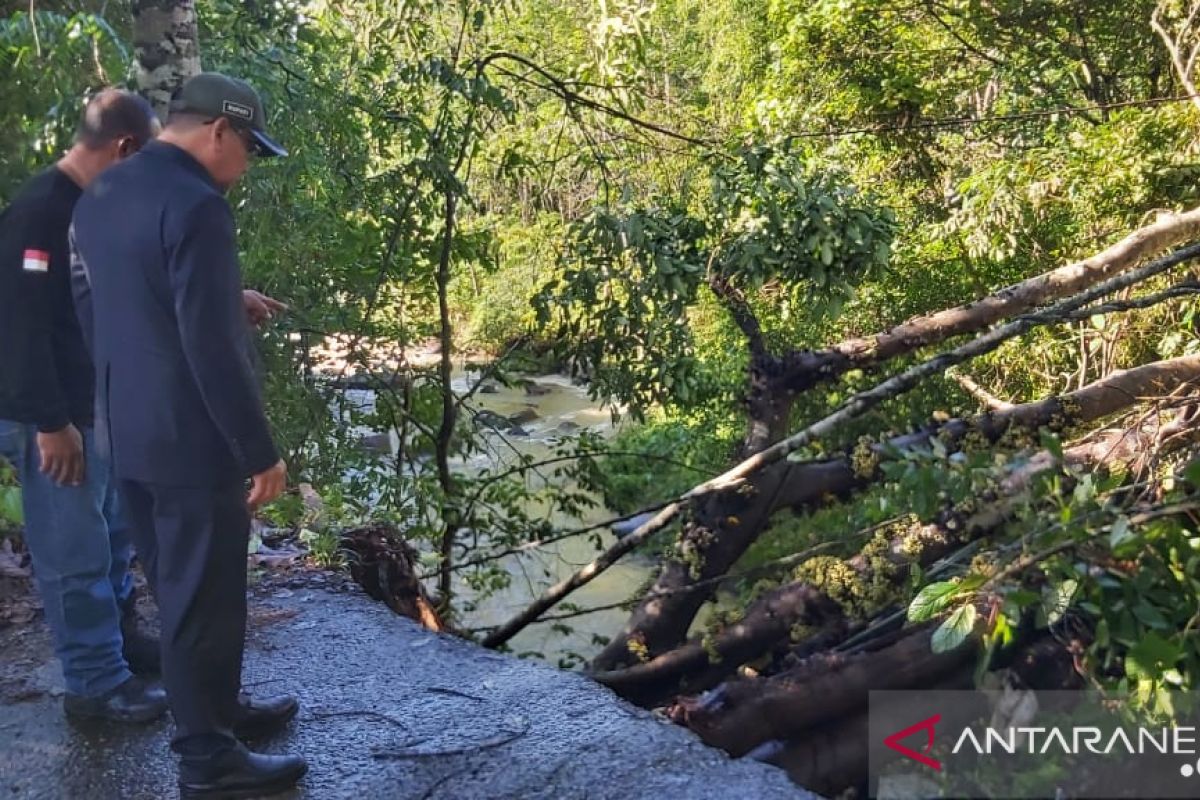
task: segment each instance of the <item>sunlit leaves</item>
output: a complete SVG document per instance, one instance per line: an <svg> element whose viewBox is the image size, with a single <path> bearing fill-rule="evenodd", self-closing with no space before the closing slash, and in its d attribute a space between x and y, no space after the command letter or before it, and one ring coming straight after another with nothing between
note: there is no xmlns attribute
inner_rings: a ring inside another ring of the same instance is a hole
<svg viewBox="0 0 1200 800"><path fill-rule="evenodd" d="M967 604L956 609L933 633L931 643L932 650L936 653L943 653L954 649L967 640L974 630L978 617L975 605Z"/></svg>
<svg viewBox="0 0 1200 800"><path fill-rule="evenodd" d="M540 322L558 327L564 349L572 349L591 370L599 392L632 405L635 413L652 403L693 404L705 394L705 384L693 353L689 316L702 287L721 285L752 296L771 281L808 300L808 313L815 315L887 264L894 225L891 213L831 173L813 168L784 145L740 148L728 156L714 156L710 190L699 211L678 203L598 209L575 225L563 271L543 288L537 299Z"/></svg>

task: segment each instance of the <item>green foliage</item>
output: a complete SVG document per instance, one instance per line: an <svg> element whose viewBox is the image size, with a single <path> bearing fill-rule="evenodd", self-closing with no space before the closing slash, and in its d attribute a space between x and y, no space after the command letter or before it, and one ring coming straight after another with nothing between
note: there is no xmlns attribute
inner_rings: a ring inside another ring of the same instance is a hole
<svg viewBox="0 0 1200 800"><path fill-rule="evenodd" d="M711 400L716 392L715 376L704 374L696 356L688 314L700 301L701 286L708 286L719 298L759 292L768 282L779 283L785 296L801 299L815 316L823 310L835 313L854 286L881 270L888 260L893 229L893 216L828 170L817 170L786 145L744 147L728 158L715 157L710 189L698 213L678 204L596 210L574 226L570 253L563 272L547 283L536 299L539 323L556 326L561 343L592 373L596 394L628 404L637 416L656 403L690 408Z"/></svg>
<svg viewBox="0 0 1200 800"><path fill-rule="evenodd" d="M933 653L943 653L954 649L966 641L974 631L978 620L977 612L975 606L969 604L958 607L934 632L931 642Z"/></svg>
<svg viewBox="0 0 1200 800"><path fill-rule="evenodd" d="M678 495L706 477L719 473L735 448L742 431L739 420L724 408L710 407L691 410L686 414L656 412L643 424L625 425L611 443L613 452L647 454L609 457L601 465L605 505L619 513L631 513L649 504L666 500Z"/></svg>
<svg viewBox="0 0 1200 800"><path fill-rule="evenodd" d="M928 584L914 597L909 606L907 616L910 622L920 622L928 620L948 607L961 589L957 581L941 581Z"/></svg>
<svg viewBox="0 0 1200 800"><path fill-rule="evenodd" d="M21 492L16 480L15 470L5 461L0 458L0 530L19 528L23 523L23 515L21 501Z"/></svg>
<svg viewBox="0 0 1200 800"><path fill-rule="evenodd" d="M328 504L324 525L309 525L293 499L271 510L277 522L297 526L319 562L335 563L338 528L373 518L397 521L417 546L440 544L447 527L473 537L453 557L510 547L547 532L544 514L580 515L593 501L599 443L584 436L559 447L564 466L549 473L578 490L540 484L531 464L478 475L453 467L443 476L431 454L438 452L447 386L436 369L410 366L379 379L374 395L348 393L316 372L318 350L331 335L356 343L347 356L346 372L378 373L372 351L381 345L410 347L456 324L468 325L473 339L489 347L529 328L528 302L559 218L547 217L541 230L522 230L510 204L497 204L491 216L482 205L507 181L522 174L516 107L537 108L541 94L485 68L487 58L510 42L511 32L495 22L515 4L504 2L409 3L341 2L250 4L220 1L199 5L204 67L245 77L263 94L272 131L290 148L290 158L258 164L230 196L238 221L246 283L287 302L292 310L259 339L270 416L295 480L311 483ZM4 109L23 156L3 162L15 182L63 151L89 81L129 72L129 48L102 18L39 16L36 30L18 15L0 27L6 90L19 94ZM494 446L463 407L442 456L453 463ZM491 563L469 570L467 581L488 590L506 585L510 576ZM364 432L395 430L400 452L383 454L360 446ZM471 287L444 321L439 315L439 294L453 281ZM473 180L472 165L496 152L507 154L506 167L487 179ZM522 279L498 272L498 255L526 270ZM497 240L492 222L501 218L511 232ZM611 40L600 48L618 50L631 43ZM493 291L473 281L482 275Z"/></svg>
<svg viewBox="0 0 1200 800"><path fill-rule="evenodd" d="M1200 562L1200 540L1190 517L1168 514L1135 514L1128 510L1140 500L1121 489L1121 475L1094 475L1066 469L1038 475L1032 496L1008 527L1021 535L1013 540L999 539L986 556L980 554L960 577L926 584L909 604L908 619L921 622L952 609L934 636L935 651L957 645L972 632L982 633L986 650L984 661L1013 638L1012 624L1030 619L1040 628L1072 630L1084 626L1094 630L1087 661L1092 679L1149 703L1162 688L1191 689L1200 668L1200 652L1190 631L1195 625L1195 606L1179 598L1200 596L1200 583L1191 577ZM1172 479L1158 507L1195 503L1194 487ZM977 605L986 602L994 607L985 630L979 631ZM997 562L1022 565L996 576Z"/></svg>
<svg viewBox="0 0 1200 800"><path fill-rule="evenodd" d="M554 532L551 517L584 515L598 497L622 512L674 495L725 466L742 436L752 314L768 352L786 353L881 330L909 316L956 304L1101 248L1163 209L1197 204L1196 111L1173 83L1170 61L1147 24L1154 2L1091 3L1063 0L882 4L865 0L660 0L656 3L582 0L214 3L199 3L204 66L242 75L257 85L291 158L258 166L233 194L248 284L287 301L293 310L260 337L268 407L295 477L315 484L328 509L324 526L311 522L294 498L272 509L277 523L305 530L316 559L336 563L336 528L379 516L400 523L434 569L443 532L458 531L457 561L527 544ZM1197 537L1187 517L1140 518L1133 495L1116 491L1122 478L1060 469L1034 485L1010 528L981 548L977 561L911 575L911 620L941 619L936 646L952 648L973 632L994 652L1028 619L1055 630L1082 622L1096 631L1088 662L1097 680L1141 692L1196 683L1195 616ZM519 340L590 379L593 392L642 419L607 445L591 437L559 443L551 471L522 458L477 472L458 466L496 444L463 406L450 434L448 476L436 468L447 386L436 368L379 369L373 355L384 345L411 349L446 326L458 346L497 354ZM0 200L66 149L86 90L129 80L128 4L42 2L32 20L22 4L4 6L0 29L0 114L11 140L0 166ZM885 481L846 504L779 518L742 562L750 567L822 542L857 548L854 532L893 518L958 521L1037 449L1062 454L1057 436L949 452L944 446L902 454L883 468ZM1005 400L1031 400L1155 358L1200 352L1194 302L1031 334L962 369ZM932 412L972 413L977 403L948 380L933 380L802 451L815 458L927 422ZM315 375L318 351L329 335L353 342L346 369L380 378L370 402ZM816 419L880 377L856 371L796 398L792 427ZM509 584L507 570L485 562L463 576L483 595ZM1196 483L1176 477L1144 502L1189 502ZM394 431L398 453L368 452L358 441L366 431ZM1035 566L990 582L1018 558L1069 544ZM13 516L18 491L0 480L0 519ZM648 132L630 114L709 146ZM647 456L604 456L608 448Z"/></svg>
<svg viewBox="0 0 1200 800"><path fill-rule="evenodd" d="M808 300L845 298L853 287L879 273L888 262L894 230L894 217L887 208L877 208L872 197L864 195L828 166L816 167L791 148L777 145L742 148L734 161L722 161L715 167L707 228L712 273L746 291L755 291L774 279L788 286L803 286Z"/></svg>
<svg viewBox="0 0 1200 800"><path fill-rule="evenodd" d="M333 530L314 531L307 528L303 528L299 531L298 540L309 549L309 557L319 566L328 568L341 566L345 559L339 551L340 538L337 532Z"/></svg>
<svg viewBox="0 0 1200 800"><path fill-rule="evenodd" d="M124 83L130 71L130 51L105 17L86 13L71 14L37 11L32 18L27 12L18 12L5 19L0 17L0 120L9 136L4 157L0 161L0 205L4 204L31 173L62 155L70 145L86 93L111 85Z"/></svg>
<svg viewBox="0 0 1200 800"><path fill-rule="evenodd" d="M537 333L532 298L544 277L552 271L556 256L556 245L562 237L561 217L544 212L531 222L500 217L491 229L496 255L477 266L473 264L456 280L453 301L462 317L460 338L464 347L489 353L502 353L518 340ZM488 223L481 219L480 226Z"/></svg>

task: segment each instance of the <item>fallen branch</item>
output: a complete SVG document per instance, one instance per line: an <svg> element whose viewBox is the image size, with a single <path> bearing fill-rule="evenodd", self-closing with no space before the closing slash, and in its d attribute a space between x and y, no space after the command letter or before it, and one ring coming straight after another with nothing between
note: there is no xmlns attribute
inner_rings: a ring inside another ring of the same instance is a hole
<svg viewBox="0 0 1200 800"><path fill-rule="evenodd" d="M872 543L851 559L818 565L810 571L813 577L780 587L751 607L743 621L714 636L711 642L690 642L642 663L621 669L595 672L592 677L635 702L655 702L673 694L672 685L694 691L732 673L742 663L762 655L796 627L826 627L831 617L823 603L834 599L845 612L862 616L898 598L894 595L904 584L914 563L925 568L965 544L976 541L1001 528L1011 518L1033 476L1059 465L1049 453L1041 453L1010 473L998 488L999 498L964 519L949 513L938 521L899 531L881 548ZM1171 426L1152 420L1131 430L1121 429L1065 450L1063 460L1074 468L1107 469L1119 464L1125 472L1137 473L1147 449ZM1178 437L1161 445L1179 448L1187 441ZM629 639L638 642L636 631Z"/></svg>
<svg viewBox="0 0 1200 800"><path fill-rule="evenodd" d="M1118 275L1070 297L1041 312L1020 317L961 346L932 358L855 395L832 413L795 434L748 458L723 474L690 489L631 534L621 539L590 564L545 592L533 604L488 636L483 643L489 648L501 645L574 590L587 583L622 557L669 524L684 506L703 496L736 489L748 477L884 402L909 391L927 377L994 350L1004 343L1038 326L1060 322L1096 300L1154 277L1200 255L1200 244L1192 244L1134 270ZM1196 215L1193 222L1200 220L1200 209L1188 213Z"/></svg>
<svg viewBox="0 0 1200 800"><path fill-rule="evenodd" d="M871 690L962 690L974 688L974 647L962 647L939 658L929 647L929 628L903 633L895 643L847 661L828 662L823 656L813 657L785 673L762 679L732 681L701 698L680 698L667 712L674 720L697 731L707 743L784 768L795 783L831 797L843 794L848 787L859 787L867 795L868 750L865 746ZM1075 670L1075 656L1084 646L1078 638L1065 642L1051 635L1031 634L1020 631L1017 642L996 658L995 665L1011 674L1020 685L1043 690L1077 690L1082 684ZM973 700L941 710L948 726L964 725L991 712L982 694L975 694Z"/></svg>
<svg viewBox="0 0 1200 800"><path fill-rule="evenodd" d="M946 371L946 375L973 397L978 400L989 409L995 411L1005 411L1014 405L997 397L968 376L951 369Z"/></svg>
<svg viewBox="0 0 1200 800"><path fill-rule="evenodd" d="M711 642L693 642L644 663L613 672L592 673L592 677L632 702L646 704L681 691L694 691L705 688L705 681L689 679L694 674L700 675L711 664L721 663L731 672L740 664L761 654L769 646L789 636L795 619L804 619L817 626L841 624L844 619L840 608L821 591L807 584L789 584L770 592L751 606L741 621L730 626Z"/></svg>
<svg viewBox="0 0 1200 800"><path fill-rule="evenodd" d="M1006 287L984 298L959 306L912 318L878 335L848 339L825 350L796 352L783 359L782 372L774 382L774 388L799 393L820 382L831 380L852 369L868 367L963 334L979 331L994 323L1068 296L1121 272L1150 256L1200 233L1200 212L1200 208L1177 214L1165 214L1152 224L1136 231L1098 254Z"/></svg>
<svg viewBox="0 0 1200 800"><path fill-rule="evenodd" d="M656 533L670 524L681 506L677 501L664 506L654 517L626 536L620 539L593 561L570 576L544 592L533 604L484 638L483 645L490 648L498 647L535 620L544 612L576 589L588 583L627 553L635 549Z"/></svg>
<svg viewBox="0 0 1200 800"><path fill-rule="evenodd" d="M1200 244L1192 244L1139 268L1116 276L1060 301L1046 310L1022 316L977 337L971 341L912 367L852 397L831 414L744 461L721 475L691 489L679 499L684 500L732 488L763 467L782 459L885 401L907 392L923 380L948 368L993 351L1002 344L1039 326L1057 323L1082 316L1074 313L1103 297L1137 284L1200 256ZM1096 306L1088 310L1087 315L1103 312ZM1200 208L1190 213L1200 218Z"/></svg>
<svg viewBox="0 0 1200 800"><path fill-rule="evenodd" d="M624 628L593 661L593 668L609 671L632 662L628 644L634 637L652 654L664 653L682 642L699 608L713 594L716 579L727 573L758 536L766 521L783 508L810 509L826 503L832 498L845 498L878 480L884 463L909 450L931 447L934 438L951 448L971 433L993 443L1015 428L1032 431L1045 426L1061 431L1072 425L1097 421L1136 404L1140 399L1161 398L1200 382L1200 356L1190 356L1119 371L1074 392L967 419L957 419L829 459L806 462L778 462L754 477L746 491L711 498L697 506L694 520L680 546L693 546L693 552L667 560L648 595L640 602Z"/></svg>
<svg viewBox="0 0 1200 800"><path fill-rule="evenodd" d="M904 634L895 644L872 652L850 656L821 654L805 660L801 665L783 675L766 680L739 680L724 685L712 697L697 701L682 701L668 711L672 718L697 732L708 744L722 748L735 757L743 755L767 740L784 739L865 709L868 691L937 686L940 679L972 659L973 647L960 647L945 653L933 653L930 641L934 626L925 626Z"/></svg>
<svg viewBox="0 0 1200 800"><path fill-rule="evenodd" d="M732 572L722 576L701 581L688 587L657 593L652 592L642 599L654 599L671 596L697 587L706 586L715 587L726 582L758 577L797 566L823 551L839 547L843 543L830 541L820 544L798 553L768 561L749 569L738 572ZM629 600L589 607L570 612L541 616L538 621L543 623L580 617L590 614L629 606ZM877 528L897 520L893 519L861 532L860 535L868 535Z"/></svg>
<svg viewBox="0 0 1200 800"><path fill-rule="evenodd" d="M525 553L546 545L607 528L662 509L671 503L662 503L657 505L646 507L622 516L610 518L601 522L562 532L541 539L535 540L471 560L457 563L451 571L459 571L467 568L492 562L507 556Z"/></svg>

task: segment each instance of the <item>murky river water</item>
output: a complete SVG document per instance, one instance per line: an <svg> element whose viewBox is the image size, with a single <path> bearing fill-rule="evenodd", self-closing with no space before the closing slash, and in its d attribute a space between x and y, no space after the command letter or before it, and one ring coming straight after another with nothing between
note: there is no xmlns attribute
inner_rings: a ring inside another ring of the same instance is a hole
<svg viewBox="0 0 1200 800"><path fill-rule="evenodd" d="M588 397L585 387L574 385L565 375L532 376L533 391L520 386L507 387L488 381L493 391L475 394L469 403L473 409L506 417L530 410L536 417L519 425L527 435L486 434L490 441L486 451L452 463L454 471L474 475L486 469L494 473L516 463L523 454L538 462L553 455L554 444L585 430L605 436L615 433L610 412ZM477 608L466 612L460 620L463 627L474 628L497 625L523 609L543 591L594 559L598 552L592 536L579 536L506 558L501 563L512 578L510 587L481 599L460 581L454 590L459 600L478 600ZM600 649L593 636L611 636L617 632L629 615L618 608L565 620L569 633L548 623L537 623L525 629L509 643L515 652L539 652L553 663L571 652L588 658ZM567 599L582 608L608 605L625 600L646 580L654 565L647 557L632 553ZM575 529L611 519L614 514L600 504L578 517L554 513L544 504L528 509L534 518L548 518L556 530ZM478 377L457 370L451 383L456 394L465 394ZM346 392L355 402L370 405L370 392ZM602 543L606 547L616 539L611 530L601 529ZM542 472L553 481L551 466Z"/></svg>
<svg viewBox="0 0 1200 800"><path fill-rule="evenodd" d="M478 455L458 466L466 473L517 463L518 453L540 460L551 456L553 441L570 435L571 425L607 436L615 432L609 411L588 398L585 388L573 384L564 376L551 375L532 378L539 395L528 394L525 388L497 386L495 393L474 395L473 406L507 417L529 408L538 415L534 420L520 424L529 436L505 436L507 443L496 441L492 452ZM462 621L468 627L495 625L507 620L547 588L592 560L598 553L590 537L582 536L545 546L533 553L507 557L503 562L513 579L509 588L486 599ZM573 630L568 634L546 623L532 624L510 642L515 652L537 651L553 662L568 652L589 656L598 650L592 635L612 636L629 616L624 610L616 609L577 617L563 622ZM607 605L627 599L646 579L653 565L646 557L631 554L570 597L569 601L583 608ZM599 504L579 518L553 514L543 505L529 510L551 520L557 530L576 528L611 519L613 513ZM469 379L464 375L454 381L455 392L467 392ZM615 540L610 530L603 531L604 547Z"/></svg>

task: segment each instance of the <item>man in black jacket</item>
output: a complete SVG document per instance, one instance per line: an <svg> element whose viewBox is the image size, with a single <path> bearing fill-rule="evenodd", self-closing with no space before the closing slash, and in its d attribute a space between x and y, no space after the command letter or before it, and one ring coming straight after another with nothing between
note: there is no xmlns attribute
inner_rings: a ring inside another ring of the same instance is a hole
<svg viewBox="0 0 1200 800"><path fill-rule="evenodd" d="M115 484L104 460L97 456L93 431L93 369L71 299L67 229L80 192L108 166L133 154L156 134L158 123L146 101L130 93L110 90L97 94L86 106L73 147L59 162L27 181L0 216L0 454L12 462L21 480L26 541L33 560L34 572L67 686L64 707L69 715L138 722L151 720L167 711L163 691L132 675L158 672L158 644L135 632L128 530L120 514Z"/></svg>
<svg viewBox="0 0 1200 800"><path fill-rule="evenodd" d="M137 545L162 615L164 681L177 729L172 747L181 755L180 786L182 797L238 797L287 789L305 773L306 763L299 758L250 753L236 738L249 719L260 729L284 722L296 713L296 701L286 697L253 704L239 693L246 618L246 557L251 509L277 497L285 487L286 469L275 448L245 344L246 333L233 215L223 193L246 172L253 155L285 155L265 133L262 101L248 84L208 72L188 80L172 103L170 116L161 138L93 182L76 206L73 222L77 305L81 320L91 320L97 380L97 431L102 444L108 444ZM252 479L248 497L243 482Z"/></svg>

